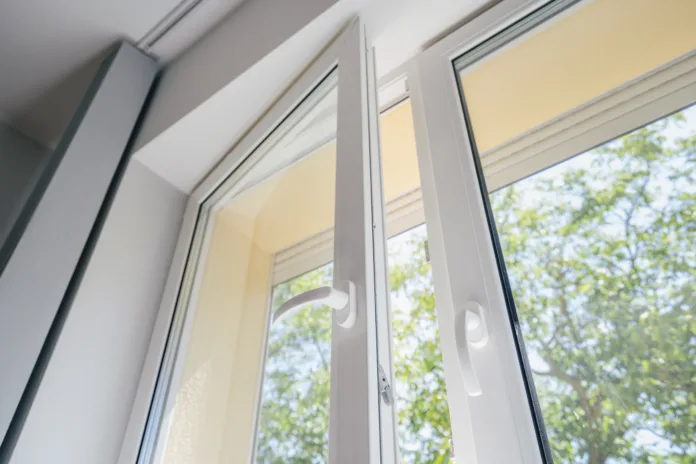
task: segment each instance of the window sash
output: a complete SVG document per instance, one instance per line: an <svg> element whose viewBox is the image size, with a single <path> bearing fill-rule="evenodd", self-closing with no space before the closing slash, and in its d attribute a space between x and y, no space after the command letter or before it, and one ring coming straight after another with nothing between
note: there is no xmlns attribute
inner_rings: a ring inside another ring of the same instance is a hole
<svg viewBox="0 0 696 464"><path fill-rule="evenodd" d="M453 63L462 55L479 47L485 52L472 58L470 63L498 48L480 46L498 34L503 34L520 19L528 20L546 1L506 0L487 11L416 57L408 67L408 85L412 99L425 211L427 221L448 395L457 460L468 462L552 462L516 314L503 284L506 280L501 258L491 235L494 225L487 199L489 193L696 102L696 53L692 52L637 78L502 144L484 152L475 160L460 97L459 71ZM487 310L489 331L495 346L471 354L480 377L494 379L479 397L467 397L457 356L457 347L453 332L454 314L472 299L478 302ZM577 2L561 1L552 6L567 7Z"/></svg>
<svg viewBox="0 0 696 464"><path fill-rule="evenodd" d="M162 448L158 435L167 433L175 396L168 393L176 391L195 311L188 309L187 300L195 301L195 295L184 294L196 291L196 279L200 277L196 261L205 261L206 235L196 231L197 224L205 224L210 212L201 207L223 181L240 167L261 141L270 136L281 121L290 116L302 99L337 65L339 74L336 200L334 280L349 279L357 285L358 316L353 329L339 329L335 320L333 324L331 381L331 417L329 427L330 463L380 462L379 400L377 389L377 345L374 276L380 266L386 266L386 260L375 261L373 227L372 195L373 181L369 171L375 145L372 140L376 135L375 117L369 115L376 112L376 95L367 90L375 70L368 65L367 40L363 23L357 18L351 21L271 107L260 118L192 193L188 201L176 251L173 260L121 453L120 462L160 462Z"/></svg>

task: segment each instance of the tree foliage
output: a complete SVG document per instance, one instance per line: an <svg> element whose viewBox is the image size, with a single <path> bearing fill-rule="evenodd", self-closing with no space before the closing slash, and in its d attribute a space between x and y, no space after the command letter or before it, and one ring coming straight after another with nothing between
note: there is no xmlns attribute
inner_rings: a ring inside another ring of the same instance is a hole
<svg viewBox="0 0 696 464"><path fill-rule="evenodd" d="M566 463L645 462L694 462L696 451L694 432L696 428L696 260L696 205L695 136L674 137L685 118L679 113L638 130L561 165L493 194L493 207L513 293L528 348L550 442L557 461Z"/></svg>
<svg viewBox="0 0 696 464"><path fill-rule="evenodd" d="M492 204L546 426L555 460L564 463L696 463L696 154L696 135L684 127L684 115L678 114L652 124L491 195ZM420 227L389 240L396 388L401 456L405 463L443 463L449 460L450 429L430 267L424 255L425 229ZM259 462L327 463L331 312L326 308L313 308L289 317L272 326L257 452ZM329 265L275 288L274 307L290 296L330 282L331 269Z"/></svg>
<svg viewBox="0 0 696 464"><path fill-rule="evenodd" d="M438 327L436 317L431 266L426 257L426 226L420 226L388 240L388 246L391 295L392 325L396 399L401 461L407 463L447 463L451 432Z"/></svg>
<svg viewBox="0 0 696 464"><path fill-rule="evenodd" d="M271 325L269 337L262 395L262 402L257 443L257 461L276 464L291 463L319 464L328 462L328 432L332 309L322 306L305 308L294 314L289 314ZM293 296L315 288L331 284L332 266L327 265L274 288L272 305L273 311Z"/></svg>

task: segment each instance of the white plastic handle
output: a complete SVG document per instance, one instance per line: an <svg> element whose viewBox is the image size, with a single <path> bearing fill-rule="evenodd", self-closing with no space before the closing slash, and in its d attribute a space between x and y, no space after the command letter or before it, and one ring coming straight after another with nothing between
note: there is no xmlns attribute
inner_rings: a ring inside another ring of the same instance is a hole
<svg viewBox="0 0 696 464"><path fill-rule="evenodd" d="M455 339L457 347L458 358L466 389L469 396L480 396L482 392L476 371L473 365L470 352L470 346L477 348L481 348L486 345L488 338L488 333L485 316L485 312L482 306L476 302L471 301L465 304L455 315Z"/></svg>
<svg viewBox="0 0 696 464"><path fill-rule="evenodd" d="M345 328L351 328L355 321L357 312L356 305L356 296L355 285L349 281L339 282L336 286L341 288L323 287L313 289L295 296L286 301L274 314L273 319L274 323L289 313L312 304L325 305L330 307L336 311L338 325Z"/></svg>

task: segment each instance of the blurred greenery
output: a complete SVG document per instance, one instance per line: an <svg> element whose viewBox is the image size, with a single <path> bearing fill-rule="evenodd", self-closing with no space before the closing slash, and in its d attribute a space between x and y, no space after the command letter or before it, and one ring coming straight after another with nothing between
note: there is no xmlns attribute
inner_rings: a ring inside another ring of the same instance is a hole
<svg viewBox="0 0 696 464"><path fill-rule="evenodd" d="M696 463L696 209L696 120L692 111L689 125L681 113L658 121L549 170L492 194L493 207L515 300L553 453L557 462L598 464L612 462L651 463Z"/></svg>
<svg viewBox="0 0 696 464"><path fill-rule="evenodd" d="M271 326L267 351L259 429L257 440L257 461L265 463L328 463L328 421L330 372L331 330L332 314L330 308L323 306L303 308L298 313L291 313L280 319ZM332 265L327 265L285 283L276 286L273 290L272 307L274 311L292 296L326 285L331 285Z"/></svg>
<svg viewBox="0 0 696 464"><path fill-rule="evenodd" d="M427 260L425 247L427 238L425 226L421 225L389 240L388 247L389 271L391 294L392 326L395 381L395 396L397 408L400 455L403 463L449 463L450 423L438 327L435 310L435 297L433 291L431 264Z"/></svg>
<svg viewBox="0 0 696 464"><path fill-rule="evenodd" d="M684 130L684 116L678 113L490 195L498 230L555 462L596 464L611 463L696 463L696 136ZM424 253L426 233L423 225L389 240L389 253L397 404L402 462L448 464L450 431L430 265ZM258 461L266 463L322 463L328 461L328 418L331 312L327 308L308 308L274 324L271 330L258 441ZM293 295L331 282L330 264L274 288L274 308Z"/></svg>

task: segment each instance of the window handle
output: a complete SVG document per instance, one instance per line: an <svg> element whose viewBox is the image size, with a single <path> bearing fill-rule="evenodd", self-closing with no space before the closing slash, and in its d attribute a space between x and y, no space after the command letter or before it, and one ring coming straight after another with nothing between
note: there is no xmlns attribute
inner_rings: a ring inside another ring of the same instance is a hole
<svg viewBox="0 0 696 464"><path fill-rule="evenodd" d="M485 310L479 303L471 301L465 304L455 315L455 337L457 348L458 358L466 389L469 396L480 396L482 392L476 371L471 358L470 347L481 348L486 345L488 338L488 333L485 316Z"/></svg>
<svg viewBox="0 0 696 464"><path fill-rule="evenodd" d="M323 305L329 306L336 311L338 325L345 328L351 328L355 321L357 313L356 304L356 292L354 282L347 281L343 281L332 287L322 287L310 290L295 296L291 298L280 306L273 315L273 323L291 312L312 304Z"/></svg>

